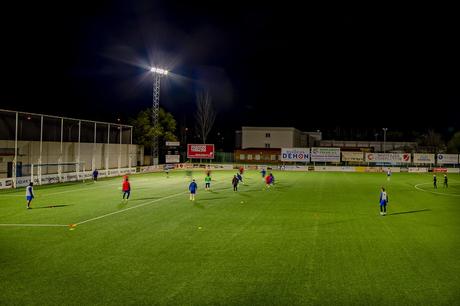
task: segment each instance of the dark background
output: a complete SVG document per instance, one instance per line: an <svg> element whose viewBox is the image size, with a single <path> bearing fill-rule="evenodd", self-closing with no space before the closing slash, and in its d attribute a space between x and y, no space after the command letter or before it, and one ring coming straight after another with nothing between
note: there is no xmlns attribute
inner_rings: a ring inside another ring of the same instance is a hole
<svg viewBox="0 0 460 306"><path fill-rule="evenodd" d="M447 139L460 128L459 57L458 36L460 24L455 8L420 7L304 6L278 2L274 4L261 3L170 1L122 1L66 2L59 5L23 2L3 4L0 15L1 59L0 107L10 109L116 122L119 117L123 123L151 104L152 94L152 79L147 70L150 65L164 66L173 72L163 81L160 104L175 115L181 128L194 127L193 116L196 90L209 87L219 116L212 137L219 133L225 136L224 147L233 148L234 130L244 125L293 126L303 130L322 130L327 138L344 139L357 138L373 140L383 126L401 133L392 137L409 138L433 128Z"/></svg>

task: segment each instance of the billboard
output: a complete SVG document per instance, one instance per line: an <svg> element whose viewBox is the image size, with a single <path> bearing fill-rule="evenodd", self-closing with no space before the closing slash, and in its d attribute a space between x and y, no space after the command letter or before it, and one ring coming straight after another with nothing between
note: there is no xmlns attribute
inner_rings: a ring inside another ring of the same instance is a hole
<svg viewBox="0 0 460 306"><path fill-rule="evenodd" d="M214 159L214 144L188 144L187 147L187 158L192 159Z"/></svg>
<svg viewBox="0 0 460 306"><path fill-rule="evenodd" d="M367 162L380 163L410 163L411 161L411 154L409 153L365 153L365 161Z"/></svg>
<svg viewBox="0 0 460 306"><path fill-rule="evenodd" d="M363 152L342 152L342 161L346 161L361 162L364 160L364 156Z"/></svg>
<svg viewBox="0 0 460 306"><path fill-rule="evenodd" d="M308 148L282 148L281 151L281 161L296 162L309 162L310 160L310 149Z"/></svg>
<svg viewBox="0 0 460 306"><path fill-rule="evenodd" d="M440 164L458 164L459 160L459 156L456 154L438 154L437 157L437 163Z"/></svg>
<svg viewBox="0 0 460 306"><path fill-rule="evenodd" d="M180 155L165 155L165 162L168 163L180 163Z"/></svg>
<svg viewBox="0 0 460 306"><path fill-rule="evenodd" d="M434 154L422 153L414 153L413 158L413 163L420 164L434 164L435 162L435 156Z"/></svg>
<svg viewBox="0 0 460 306"><path fill-rule="evenodd" d="M311 161L320 162L340 162L340 148L320 147L314 147L312 148L311 149L311 154L310 152Z"/></svg>
<svg viewBox="0 0 460 306"><path fill-rule="evenodd" d="M178 146L180 146L180 142L174 141L166 141L166 146L180 147Z"/></svg>

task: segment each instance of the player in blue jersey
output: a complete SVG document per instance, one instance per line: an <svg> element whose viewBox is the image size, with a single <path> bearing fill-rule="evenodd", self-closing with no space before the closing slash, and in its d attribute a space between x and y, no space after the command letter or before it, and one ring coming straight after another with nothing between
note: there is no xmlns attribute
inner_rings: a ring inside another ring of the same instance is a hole
<svg viewBox="0 0 460 306"><path fill-rule="evenodd" d="M98 175L99 173L97 169L95 169L92 174L93 178L93 181L96 182L98 178Z"/></svg>
<svg viewBox="0 0 460 306"><path fill-rule="evenodd" d="M260 173L261 173L263 179L265 179L266 173L266 172L265 168L263 168Z"/></svg>
<svg viewBox="0 0 460 306"><path fill-rule="evenodd" d="M386 192L384 187L382 187L381 190L379 202L380 206L380 215L386 215L387 209L386 209L388 202L388 196L387 192Z"/></svg>
<svg viewBox="0 0 460 306"><path fill-rule="evenodd" d="M190 199L191 201L195 201L195 196L197 189L198 188L196 183L195 180L196 179L193 179L189 186L190 195Z"/></svg>
<svg viewBox="0 0 460 306"><path fill-rule="evenodd" d="M26 208L29 209L31 209L30 205L32 200L34 197L33 186L33 182L30 182L29 186L27 186L26 191L26 196L27 204Z"/></svg>
<svg viewBox="0 0 460 306"><path fill-rule="evenodd" d="M242 175L239 173L237 173L236 176L239 181L240 182L244 184Z"/></svg>

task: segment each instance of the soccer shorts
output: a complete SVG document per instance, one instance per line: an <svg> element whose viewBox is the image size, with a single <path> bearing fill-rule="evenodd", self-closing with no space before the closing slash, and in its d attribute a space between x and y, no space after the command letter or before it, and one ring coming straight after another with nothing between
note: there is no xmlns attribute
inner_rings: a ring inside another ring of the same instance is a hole
<svg viewBox="0 0 460 306"><path fill-rule="evenodd" d="M29 201L30 201L34 198L31 196L26 196L26 200Z"/></svg>

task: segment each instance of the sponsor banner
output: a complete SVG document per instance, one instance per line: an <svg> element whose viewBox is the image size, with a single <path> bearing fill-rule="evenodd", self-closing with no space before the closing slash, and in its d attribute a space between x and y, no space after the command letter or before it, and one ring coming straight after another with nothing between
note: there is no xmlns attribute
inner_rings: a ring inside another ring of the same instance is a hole
<svg viewBox="0 0 460 306"><path fill-rule="evenodd" d="M367 162L380 163L410 163L411 161L411 154L409 153L365 153L365 161Z"/></svg>
<svg viewBox="0 0 460 306"><path fill-rule="evenodd" d="M338 172L356 172L356 171L355 167L345 166L315 166L314 169L314 171Z"/></svg>
<svg viewBox="0 0 460 306"><path fill-rule="evenodd" d="M180 155L165 155L165 162L168 163L180 163Z"/></svg>
<svg viewBox="0 0 460 306"><path fill-rule="evenodd" d="M435 162L435 155L433 154L418 153L414 153L413 156L413 163L420 164L434 164Z"/></svg>
<svg viewBox="0 0 460 306"><path fill-rule="evenodd" d="M180 142L170 141L166 141L166 146L180 147L178 146L180 146Z"/></svg>
<svg viewBox="0 0 460 306"><path fill-rule="evenodd" d="M193 164L193 168L196 169L215 170L232 170L234 169L234 165L232 164Z"/></svg>
<svg viewBox="0 0 460 306"><path fill-rule="evenodd" d="M382 172L386 172L384 173L388 172L389 169L392 173L395 173L402 172L400 167L382 167Z"/></svg>
<svg viewBox="0 0 460 306"><path fill-rule="evenodd" d="M187 147L187 158L192 159L214 159L214 145L212 144L188 144Z"/></svg>
<svg viewBox="0 0 460 306"><path fill-rule="evenodd" d="M437 172L444 173L448 172L447 168L443 168L439 167L437 168L433 168L433 172Z"/></svg>
<svg viewBox="0 0 460 306"><path fill-rule="evenodd" d="M152 166L148 166L140 167L139 170L140 173L153 172L158 172L163 171L164 167L160 165L150 165Z"/></svg>
<svg viewBox="0 0 460 306"><path fill-rule="evenodd" d="M9 178L5 179L0 179L0 189L5 189L12 188L13 184L13 180Z"/></svg>
<svg viewBox="0 0 460 306"><path fill-rule="evenodd" d="M180 164L175 164L176 169L188 169L193 168L193 165L189 163L178 163Z"/></svg>
<svg viewBox="0 0 460 306"><path fill-rule="evenodd" d="M460 168L447 168L447 172L450 173L460 173Z"/></svg>
<svg viewBox="0 0 460 306"><path fill-rule="evenodd" d="M364 156L363 152L349 152L345 151L341 153L342 155L342 161L361 162L364 160Z"/></svg>
<svg viewBox="0 0 460 306"><path fill-rule="evenodd" d="M358 166L356 168L355 166L355 171L358 172L366 172L366 168L368 167Z"/></svg>
<svg viewBox="0 0 460 306"><path fill-rule="evenodd" d="M314 147L312 148L311 149L311 154L310 152L311 161L320 162L340 162L340 148L318 147Z"/></svg>
<svg viewBox="0 0 460 306"><path fill-rule="evenodd" d="M437 164L458 164L459 162L459 155L455 154L438 154L437 157Z"/></svg>
<svg viewBox="0 0 460 306"><path fill-rule="evenodd" d="M294 162L309 162L310 160L310 148L282 148L281 151L281 161Z"/></svg>
<svg viewBox="0 0 460 306"><path fill-rule="evenodd" d="M29 185L31 179L29 175L28 177L17 177L16 180L16 186L19 187L24 187L28 185Z"/></svg>
<svg viewBox="0 0 460 306"><path fill-rule="evenodd" d="M408 170L409 173L424 173L428 172L428 168L422 167L409 167Z"/></svg>
<svg viewBox="0 0 460 306"><path fill-rule="evenodd" d="M284 166L279 166L279 170L288 171L308 171L308 167L306 166L302 166L286 165L282 165Z"/></svg>

